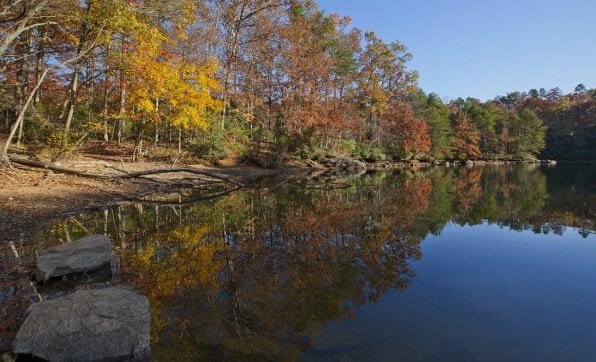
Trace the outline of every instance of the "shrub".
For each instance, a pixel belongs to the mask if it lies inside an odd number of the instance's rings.
[[[310,146],[305,144],[297,147],[294,153],[299,159],[306,160],[318,160],[325,157],[325,151],[321,148],[314,146]]]
[[[228,157],[230,152],[229,143],[222,129],[214,128],[201,132],[194,138],[188,141],[188,146],[196,156],[211,162],[215,162]]]
[[[380,147],[375,147],[365,143],[358,143],[356,140],[350,139],[342,141],[342,145],[347,154],[352,157],[369,162],[377,162],[386,160],[386,156],[383,151]]]

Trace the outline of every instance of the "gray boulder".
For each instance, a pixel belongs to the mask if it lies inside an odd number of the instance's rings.
[[[102,268],[110,265],[112,247],[109,237],[102,235],[93,235],[75,241],[70,243],[60,245],[41,252],[38,258],[37,263],[36,280],[42,282],[46,282],[51,278],[96,271]]]
[[[340,168],[344,170],[355,171],[367,170],[367,164],[363,162],[353,158],[346,157],[341,159],[340,164]]]
[[[129,287],[109,287],[111,288],[78,291],[66,296],[32,305],[27,312],[27,316],[12,345],[14,354],[36,357],[51,361],[114,361],[127,360],[144,361],[150,359],[150,324],[149,303],[146,297],[138,293]]]
[[[325,158],[319,161],[321,164],[328,168],[337,169],[350,172],[356,172],[367,169],[366,163],[350,157],[343,157],[341,158]]]

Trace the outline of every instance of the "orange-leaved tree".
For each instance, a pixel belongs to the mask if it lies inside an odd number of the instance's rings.
[[[454,147],[457,158],[464,160],[475,159],[481,156],[481,153],[479,145],[480,137],[476,129],[469,119],[466,112],[458,111],[455,127],[455,138]]]

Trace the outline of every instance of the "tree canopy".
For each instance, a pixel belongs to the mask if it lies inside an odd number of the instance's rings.
[[[273,165],[282,163],[289,158],[316,158],[326,154],[350,155],[368,161],[412,159],[492,158],[538,156],[557,158],[596,158],[595,91],[580,83],[572,94],[564,95],[559,88],[512,92],[486,102],[470,98],[445,101],[435,94],[426,94],[417,86],[418,74],[409,64],[413,56],[400,41],[386,42],[374,33],[350,27],[350,18],[321,11],[314,0],[171,0],[149,1],[111,0],[23,0],[3,2],[0,12],[0,92],[4,100],[0,109],[0,130],[8,135],[2,156],[5,161],[12,144],[51,149],[55,158],[67,153],[85,139],[134,144],[133,159],[149,158],[160,149],[172,149],[215,161],[233,155]]]

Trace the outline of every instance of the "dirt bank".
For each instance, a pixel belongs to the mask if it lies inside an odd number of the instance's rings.
[[[104,180],[60,174],[48,170],[15,165],[16,169],[0,168],[0,242],[25,240],[31,235],[44,229],[51,220],[66,216],[70,213],[108,206],[112,204],[137,198],[141,195],[161,191],[169,187],[174,187],[179,184],[183,186],[198,180],[205,180],[205,177],[183,173],[154,175],[149,178]],[[291,167],[275,170],[270,170],[246,165],[212,168],[199,165],[184,165],[225,177],[236,182],[249,185],[254,183],[261,178],[287,174],[296,174],[307,171],[298,167]],[[130,163],[118,163],[82,157],[74,161],[66,161],[58,164],[62,167],[96,174],[119,174],[116,170],[133,172],[164,168],[172,165],[148,162]]]

